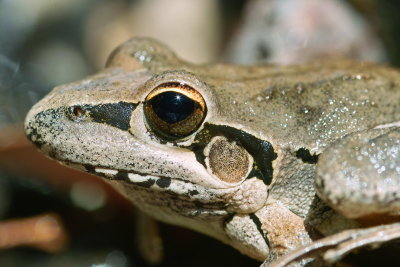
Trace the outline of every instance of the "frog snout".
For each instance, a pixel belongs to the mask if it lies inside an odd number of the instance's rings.
[[[43,150],[43,145],[47,143],[46,139],[47,140],[52,140],[57,133],[62,132],[63,128],[61,123],[59,123],[61,118],[63,114],[62,108],[46,109],[39,104],[42,102],[38,102],[29,112],[26,117],[25,122],[25,133],[27,137],[34,145]]]

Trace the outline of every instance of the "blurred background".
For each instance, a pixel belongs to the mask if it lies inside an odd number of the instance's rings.
[[[246,64],[262,63],[299,64],[313,60],[349,58],[379,62],[396,66],[400,66],[400,15],[400,1],[354,0],[156,0],[0,0],[0,266],[151,266],[137,250],[137,228],[138,220],[131,205],[100,179],[66,168],[44,157],[26,141],[23,131],[23,120],[29,108],[55,86],[82,78],[101,69],[111,51],[119,44],[134,36],[150,36],[165,42],[184,59],[198,63],[218,61]],[[214,240],[187,230],[161,224],[160,233],[163,240],[164,256],[158,266],[258,266],[257,262]],[[357,267],[356,259],[347,264]]]

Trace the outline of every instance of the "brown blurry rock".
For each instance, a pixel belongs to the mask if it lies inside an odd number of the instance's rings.
[[[178,0],[170,0],[138,1],[134,3],[128,3],[122,0],[117,1],[104,1],[94,7],[87,21],[85,32],[86,42],[85,41],[86,50],[90,57],[96,68],[102,68],[110,52],[117,46],[128,39],[135,36],[145,36],[155,38],[165,43],[176,51],[185,59],[195,62],[206,62],[215,58],[218,51],[218,45],[220,41],[220,19],[218,16],[218,2],[211,0],[196,1]]]
[[[59,216],[53,213],[48,213],[21,219],[16,219],[0,222],[0,249],[6,249],[18,246],[29,246],[49,252],[57,252],[62,250],[66,247],[68,240],[68,236],[62,224],[62,222]]]
[[[236,63],[251,63],[264,61],[283,64],[300,63],[316,59],[348,58],[372,61],[385,61],[386,55],[381,43],[364,19],[349,6],[345,1],[333,0],[320,1],[316,0],[249,0],[243,24],[231,42],[227,54],[227,58]]]

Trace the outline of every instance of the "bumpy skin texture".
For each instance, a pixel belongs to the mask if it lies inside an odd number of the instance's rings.
[[[340,143],[343,137],[387,124],[398,125],[400,118],[400,74],[397,70],[368,63],[346,62],[320,62],[299,66],[276,66],[194,65],[180,60],[165,46],[150,39],[132,39],[116,49],[110,57],[104,71],[80,81],[58,87],[32,108],[26,119],[26,131],[29,139],[48,155],[60,161],[109,179],[112,184],[146,213],[160,220],[200,231],[231,245],[250,256],[263,261],[269,254],[277,257],[298,246],[311,242],[311,239],[357,225],[354,221],[345,218],[330,209],[316,195],[314,183],[317,168],[335,169],[319,165],[318,158],[335,142]],[[202,125],[190,136],[181,140],[169,141],[158,135],[152,130],[143,111],[145,98],[155,87],[170,82],[190,86],[201,94],[207,104],[207,112]],[[325,183],[320,195],[336,208],[335,203],[338,193]],[[229,164],[236,168],[231,180],[211,167],[230,169]],[[352,162],[352,149],[346,147],[339,154],[344,162]],[[214,152],[224,148],[229,149],[218,156]],[[228,154],[238,156],[233,160],[225,160]]]
[[[346,216],[350,218],[359,218],[375,216],[383,221],[389,217],[400,217],[400,130],[397,126],[383,129],[374,129],[352,134],[340,141],[336,143],[321,156],[320,165],[316,182],[318,192],[321,197],[332,206]],[[347,188],[343,191],[339,188]]]

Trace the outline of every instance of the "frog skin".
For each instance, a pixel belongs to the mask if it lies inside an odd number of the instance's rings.
[[[400,154],[400,71],[376,64],[345,61],[333,62],[319,62],[296,66],[243,66],[223,64],[195,65],[179,59],[171,50],[154,40],[142,38],[128,40],[111,54],[104,70],[83,80],[57,87],[31,109],[26,118],[25,127],[28,138],[45,154],[69,166],[103,177],[145,213],[159,220],[199,231],[232,246],[248,256],[268,263],[293,250],[308,246],[320,238],[352,228],[379,227],[383,222],[392,229],[398,229],[400,206]]]

